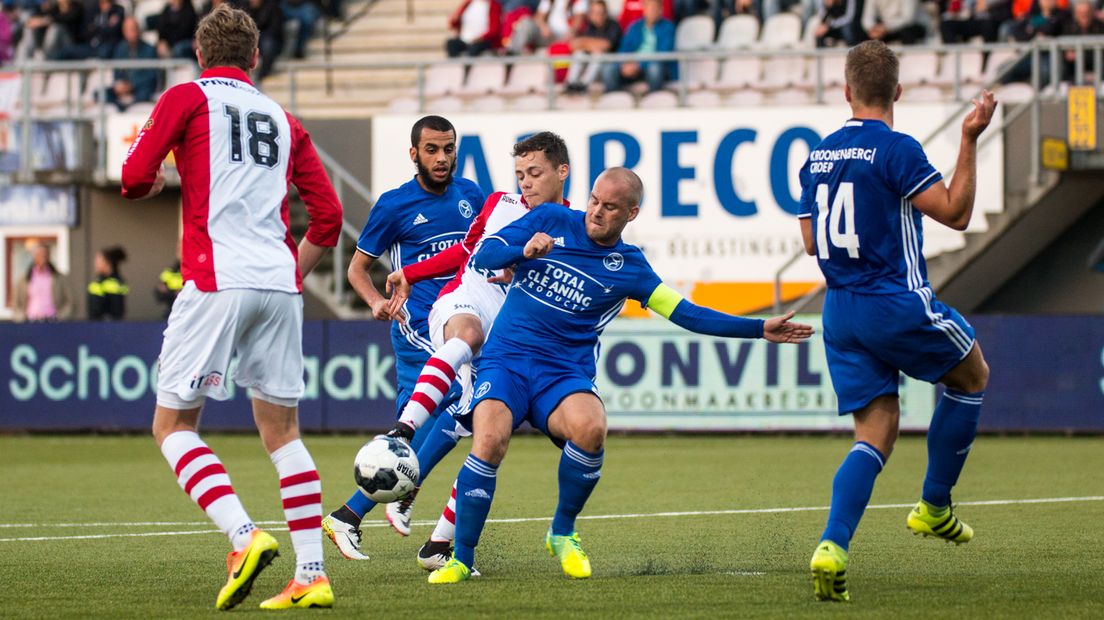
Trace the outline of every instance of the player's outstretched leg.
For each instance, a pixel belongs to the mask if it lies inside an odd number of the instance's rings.
[[[876,478],[885,465],[885,457],[875,446],[863,441],[857,441],[837,471],[833,484],[831,507],[826,527],[810,563],[814,585],[814,594],[818,600],[846,601],[850,598],[845,584],[848,546],[869,501]]]
[[[411,396],[400,416],[401,422],[416,430],[422,427],[449,393],[452,383],[456,378],[460,368],[471,360],[473,354],[472,349],[465,341],[458,337],[453,337],[436,350],[423,367]]]
[[[454,482],[449,499],[430,537],[418,552],[417,561],[422,568],[428,571],[433,571],[444,566],[452,556],[452,542],[455,537],[456,483]]]
[[[951,490],[956,483],[961,472],[976,436],[984,392],[966,393],[948,389],[936,407],[928,433],[927,441],[929,462],[922,493],[922,499],[908,515],[907,527],[916,534],[936,537],[958,544],[969,542],[974,536],[972,528],[954,515],[951,503]]]
[[[296,556],[296,568],[294,577],[281,593],[261,603],[261,609],[283,609],[295,607],[332,607],[334,599],[333,592],[323,566],[321,483],[313,459],[300,439],[296,439],[271,452],[270,457],[279,475],[280,493],[292,543]]]
[[[591,577],[591,565],[588,557],[581,547],[579,535],[575,530],[575,521],[600,478],[604,453],[601,449],[593,453],[585,451],[569,441],[564,447],[558,470],[559,490],[559,501],[550,529],[546,535],[545,546],[549,553],[558,558],[565,574],[576,579]]]
[[[457,501],[456,508],[457,537],[454,556],[442,567],[432,572],[429,577],[429,583],[434,584],[455,583],[466,580],[471,577],[471,568],[474,564],[474,553],[492,503],[496,484],[497,467],[480,459],[473,454],[469,454],[456,480]]]
[[[416,454],[419,465],[419,486],[406,498],[400,501],[387,504],[385,512],[388,520],[394,530],[402,536],[409,536],[411,515],[414,502],[421,485],[439,462],[457,445],[459,439],[458,424],[454,417],[446,411],[438,414],[430,432]]]
[[[256,578],[278,554],[278,543],[272,536],[256,528],[233,489],[229,476],[218,458],[194,431],[176,431],[165,437],[160,446],[162,453],[176,474],[179,485],[208,516],[220,530],[227,534],[233,547],[227,558],[228,579],[216,598],[216,608],[223,610],[231,609],[247,597]],[[159,418],[164,415],[159,406]]]

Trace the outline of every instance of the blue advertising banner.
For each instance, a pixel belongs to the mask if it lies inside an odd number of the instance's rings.
[[[851,420],[834,415],[834,398],[819,336],[801,347],[778,347],[750,341],[722,341],[673,329],[666,321],[616,320],[604,337],[598,384],[609,408],[611,429],[692,430],[849,429]],[[88,429],[146,431],[152,418],[162,323],[62,323],[25,325],[0,324],[0,431]],[[1009,432],[1032,431],[1104,432],[1104,317],[980,316],[971,318],[992,371],[981,422],[983,430]],[[300,405],[301,427],[311,431],[386,429],[395,418],[395,370],[387,323],[319,321],[304,325],[305,393]],[[236,388],[230,401],[208,401],[202,427],[212,430],[251,429],[253,424],[247,393]],[[902,382],[902,428],[924,429],[937,393],[927,383]],[[801,319],[818,324],[818,316]]]

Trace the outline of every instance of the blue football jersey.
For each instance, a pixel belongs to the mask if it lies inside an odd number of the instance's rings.
[[[619,312],[627,298],[645,303],[661,282],[638,247],[620,241],[613,247],[597,245],[586,234],[583,212],[562,205],[543,204],[487,239],[497,239],[512,247],[523,247],[536,232],[543,232],[554,238],[554,247],[546,257],[522,261],[516,266],[514,278],[482,354],[485,359],[500,355],[553,357],[562,363],[575,364],[593,378],[600,333]]]
[[[849,120],[842,128],[828,136],[812,151],[800,174],[802,191],[799,218],[811,217],[818,262],[829,287],[870,294],[885,294],[916,290],[927,285],[926,267],[922,253],[922,215],[909,200],[943,178],[929,162],[920,144],[911,136],[891,130],[884,122],[873,120]]]
[[[485,198],[476,183],[456,176],[443,195],[438,195],[427,191],[414,179],[381,195],[371,211],[357,244],[358,250],[377,258],[385,251],[389,251],[393,269],[397,269],[426,259],[462,240]],[[392,324],[392,338],[402,338],[421,348],[431,350],[428,334],[428,314],[440,291],[452,275],[416,283],[405,306],[409,316],[407,327],[396,322]]]

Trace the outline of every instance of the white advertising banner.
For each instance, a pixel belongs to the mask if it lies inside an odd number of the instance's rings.
[[[131,146],[149,117],[145,114],[124,113],[107,115],[106,127],[107,148],[106,152],[107,170],[107,178],[112,181],[121,181],[121,169]],[[170,152],[166,158],[165,162],[168,184],[176,184],[176,173],[174,155]]]
[[[602,335],[597,385],[608,413],[609,428],[623,430],[849,430],[854,427],[850,416],[840,416],[825,357],[819,315],[805,315],[794,319],[814,325],[818,334],[801,345],[779,345],[760,340],[723,339],[691,333],[663,320],[614,320]],[[935,388],[930,384],[903,377],[899,390],[901,405],[901,429],[922,431],[929,425],[935,402]]]
[[[847,106],[780,106],[749,109],[704,109],[447,114],[459,131],[458,174],[479,183],[485,192],[516,190],[511,147],[522,137],[544,129],[556,132],[566,140],[573,167],[567,195],[575,207],[584,207],[592,180],[606,167],[625,165],[635,170],[644,181],[645,195],[640,216],[626,229],[626,239],[643,247],[658,273],[696,301],[736,313],[761,308],[771,303],[775,273],[802,247],[796,217],[800,194],[798,171],[813,147],[850,117]],[[371,188],[377,195],[410,179],[415,169],[408,156],[410,128],[420,115],[382,115],[373,119]],[[1003,210],[1003,147],[998,136],[979,155],[978,209],[973,227],[985,225],[981,213]],[[949,104],[901,104],[895,110],[896,129],[924,140],[959,107]],[[923,145],[935,167],[945,172],[954,166],[960,139],[959,122]],[[785,275],[784,297],[796,298],[822,281],[815,260],[804,256]],[[925,228],[926,255],[962,246],[962,234],[930,222]]]

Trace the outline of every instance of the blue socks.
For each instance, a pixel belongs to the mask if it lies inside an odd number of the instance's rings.
[[[846,550],[869,501],[876,478],[884,466],[886,459],[873,445],[860,441],[855,443],[837,471],[833,484],[831,506],[826,528],[820,540],[830,540]]]
[[[497,467],[469,454],[457,477],[456,486],[456,535],[454,557],[470,569],[474,564],[474,551],[487,518],[493,498],[496,482]]]
[[[950,506],[950,491],[957,481],[976,436],[984,392],[969,394],[948,389],[940,400],[934,412],[927,436],[928,466],[922,492],[922,499],[935,508]]]
[[[437,464],[458,444],[459,436],[456,431],[457,423],[454,417],[446,411],[438,414],[432,425],[426,425],[430,430],[421,445],[415,452],[419,463],[420,478],[418,482],[419,487]]]
[[[605,452],[589,453],[569,442],[564,447],[558,469],[559,491],[559,502],[551,525],[553,535],[562,536],[571,535],[575,530],[575,520],[598,482]]]

